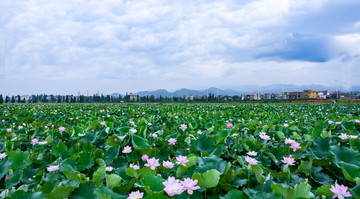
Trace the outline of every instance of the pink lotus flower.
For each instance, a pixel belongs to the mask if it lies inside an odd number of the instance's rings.
[[[348,189],[348,187],[343,185],[340,185],[336,183],[335,186],[335,188],[332,184],[330,190],[330,191],[334,193],[333,197],[331,198],[336,198],[336,197],[340,199],[344,199],[344,197],[352,197],[351,193],[347,191]]]
[[[285,144],[290,144],[296,141],[289,138],[286,138],[285,140]]]
[[[138,191],[135,192],[131,192],[127,198],[128,199],[139,199],[143,198],[144,193],[143,193],[138,190]]]
[[[150,137],[151,137],[155,138],[159,136],[155,133],[150,133]]]
[[[178,116],[173,117],[176,119],[178,119]]]
[[[186,156],[182,156],[180,155],[177,157],[176,158],[177,161],[176,164],[186,166],[186,163],[189,162],[189,161]]]
[[[38,144],[38,139],[32,139],[31,142],[32,145]]]
[[[160,159],[155,159],[155,157],[147,159],[147,163],[143,165],[147,167],[148,167],[153,170],[155,170],[159,165],[160,167],[159,160]]]
[[[171,138],[168,140],[170,146],[171,145],[175,145],[175,144],[177,140],[175,138]]]
[[[49,142],[45,141],[41,141],[43,142],[38,142],[39,145],[45,145]]]
[[[0,159],[4,159],[7,155],[5,152],[4,153],[0,153]]]
[[[200,189],[200,186],[196,186],[196,185],[198,181],[197,179],[195,180],[193,180],[189,178],[185,178],[183,182],[180,183],[183,185],[183,186],[186,191],[187,189],[188,194],[191,195],[192,195],[194,190],[196,190]]]
[[[131,118],[129,122],[129,123],[134,126],[135,124],[135,123]]]
[[[179,195],[182,194],[185,189],[182,184],[180,180],[174,178],[174,177],[170,177],[165,181],[163,183],[164,187],[165,185],[164,191],[171,197],[175,195]]]
[[[59,127],[59,131],[61,132],[65,131],[65,127]]]
[[[7,132],[11,132],[12,130],[13,129],[9,128],[8,127]]]
[[[185,124],[181,124],[181,126],[179,127],[184,133],[187,128],[187,125]]]
[[[343,140],[345,140],[349,138],[347,134],[345,133],[341,133],[341,135],[339,136],[337,136]]]
[[[329,120],[328,123],[330,125],[334,123],[332,120]]]
[[[170,169],[174,167],[174,163],[173,163],[169,161],[163,161],[162,164],[164,167]]]
[[[266,135],[266,132],[260,132],[260,133],[259,137],[265,141],[267,141],[271,140],[270,136]]]
[[[102,126],[105,126],[106,122],[104,121],[100,122],[101,127]]]
[[[52,165],[48,167],[47,166],[47,171],[50,172],[54,171],[59,170],[59,165]]]
[[[245,162],[248,162],[250,166],[251,165],[257,165],[258,163],[258,161],[254,158],[252,158],[248,156],[246,157],[245,158]]]
[[[135,170],[141,169],[140,168],[138,165],[130,163],[129,166],[130,167],[131,167]]]
[[[286,167],[295,165],[294,162],[295,164],[295,159],[291,157],[291,155],[288,157],[283,157],[283,161],[282,159],[281,161],[286,164],[285,167],[286,169]]]
[[[298,149],[302,148],[300,147],[300,143],[299,143],[295,141],[293,143],[292,141],[290,148],[292,148],[294,152]]]
[[[113,167],[109,166],[110,167],[106,167],[105,169],[107,172],[111,172],[113,169]]]
[[[131,153],[132,151],[131,147],[129,146],[125,146],[122,152],[123,153]]]
[[[143,155],[142,156],[142,161],[146,161],[149,157],[149,156],[145,154]]]
[[[253,151],[249,151],[251,152],[247,152],[247,155],[252,156],[256,156],[257,154],[257,152]]]
[[[286,123],[285,122],[284,127],[288,127],[290,125]]]
[[[354,135],[349,135],[349,138],[354,139],[358,138],[358,136]]]
[[[356,123],[360,123],[360,120],[356,119],[353,121]]]
[[[228,130],[229,129],[233,128],[233,124],[232,123],[228,123],[227,126]]]

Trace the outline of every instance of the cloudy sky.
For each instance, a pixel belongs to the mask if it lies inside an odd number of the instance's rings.
[[[360,84],[360,0],[224,0],[220,1],[208,0],[130,0],[75,0],[71,1],[57,0],[0,0],[0,94],[30,94],[34,93],[61,94],[94,93],[99,90],[103,93],[164,89],[173,90],[181,88],[192,88],[199,89],[213,86],[235,88],[244,85],[267,85],[279,83],[305,85],[313,84],[330,85],[338,84],[348,87]]]

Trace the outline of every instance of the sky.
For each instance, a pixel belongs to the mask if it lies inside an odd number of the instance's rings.
[[[168,0],[75,0],[71,1],[55,0],[0,0],[0,93],[5,95],[26,94],[82,94],[99,92],[103,94],[133,92],[147,90],[165,89],[172,91],[182,88],[199,89],[210,87],[229,88],[239,88],[243,85],[259,85],[284,84],[307,85],[314,84],[343,86],[350,89],[354,85],[360,85],[360,0],[221,0],[184,0],[180,1]]]

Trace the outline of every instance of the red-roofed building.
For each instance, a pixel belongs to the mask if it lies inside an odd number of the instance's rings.
[[[254,93],[250,96],[250,100],[261,100],[261,95],[260,94],[255,92],[256,93]]]

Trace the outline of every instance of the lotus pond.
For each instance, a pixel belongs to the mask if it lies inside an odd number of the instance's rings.
[[[151,199],[174,198],[218,198],[222,199],[261,198],[360,198],[360,141],[358,137],[360,129],[360,103],[316,104],[237,104],[232,104],[31,104],[0,104],[0,198],[59,199],[67,198],[82,199],[108,198]]]

